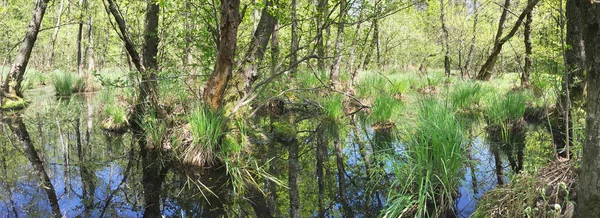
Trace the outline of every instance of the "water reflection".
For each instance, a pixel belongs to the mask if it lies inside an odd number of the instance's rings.
[[[32,98],[34,102],[23,114],[11,115],[5,113],[1,121],[3,128],[0,137],[2,145],[0,183],[0,213],[10,217],[158,217],[162,215],[168,217],[315,217],[377,217],[384,206],[388,190],[395,179],[384,159],[378,158],[380,154],[403,156],[403,144],[399,143],[394,128],[374,128],[352,118],[345,129],[331,127],[329,121],[311,117],[300,118],[292,115],[262,118],[267,127],[261,136],[252,136],[253,146],[251,153],[261,165],[268,164],[267,172],[287,182],[286,188],[265,179],[257,180],[259,187],[247,183],[244,193],[234,189],[226,164],[218,161],[212,165],[201,168],[184,164],[169,150],[149,145],[145,140],[132,134],[116,135],[104,132],[97,127],[98,104],[93,96],[75,96],[70,99],[56,99],[52,97]],[[468,159],[472,160],[464,167],[464,178],[459,188],[455,209],[458,217],[468,217],[474,210],[478,198],[498,184],[506,183],[510,174],[523,168],[523,147],[496,146],[492,136],[487,140],[473,133]],[[293,127],[292,135],[282,134],[274,130],[283,123]]]

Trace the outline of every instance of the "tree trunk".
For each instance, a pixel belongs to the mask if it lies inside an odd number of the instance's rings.
[[[379,55],[379,50],[378,46],[379,42],[379,30],[378,13],[376,13],[372,23],[373,34],[372,35],[371,42],[367,50],[365,51],[366,53],[362,68],[367,69],[371,59],[371,52],[373,48],[376,48],[377,55]],[[375,9],[376,11],[379,9]]]
[[[215,68],[208,81],[204,90],[203,97],[205,102],[215,111],[216,111],[220,108],[225,91],[231,75],[234,61],[237,42],[237,32],[241,19],[239,11],[240,0],[222,0],[221,7],[220,41]]]
[[[587,93],[586,110],[587,115],[586,120],[586,137],[583,147],[581,167],[579,173],[578,190],[578,196],[575,215],[578,217],[600,217],[600,208],[597,204],[600,200],[600,184],[597,179],[600,178],[600,120],[597,120],[600,116],[600,85],[600,39],[597,34],[600,30],[600,5],[594,3],[582,2],[581,12],[583,35],[585,43],[585,52],[586,57],[585,62],[586,66],[588,87]]]
[[[99,69],[103,69],[105,66],[106,62],[106,58],[109,41],[110,22],[110,20],[108,20],[105,31],[104,36],[104,42],[100,64]]]
[[[529,80],[532,63],[533,62],[532,58],[532,54],[531,29],[532,18],[533,14],[532,11],[529,11],[526,16],[526,20],[524,24],[524,37],[525,53],[524,68],[523,72],[521,76],[521,87],[527,88],[531,85]],[[532,0],[528,0],[528,4],[532,4],[531,3]]]
[[[449,34],[448,30],[446,26],[445,15],[444,4],[444,0],[440,0],[440,10],[441,26],[443,34],[443,42],[445,55],[444,56],[444,63],[445,75],[449,77],[451,73],[450,65],[449,48]]]
[[[582,17],[580,13],[583,1],[567,0],[566,5],[566,24],[567,28],[566,37],[566,43],[569,47],[565,52],[568,71],[569,74],[568,81],[572,102],[583,99],[583,95],[585,83],[584,68],[585,70],[585,59],[584,42],[582,32]]]
[[[43,163],[34,147],[33,143],[31,140],[25,125],[19,115],[14,118],[10,118],[6,121],[3,117],[1,122],[7,122],[7,123],[14,134],[17,138],[25,155],[32,165],[35,173],[38,175],[43,185],[43,189],[46,193],[51,206],[54,217],[58,218],[62,217],[61,212],[55,190],[50,178],[45,170]]]
[[[91,77],[93,72],[95,69],[95,60],[94,56],[95,50],[94,45],[95,47],[93,36],[93,17],[89,15],[88,20],[88,37],[89,45],[87,55],[88,53],[88,67],[86,76],[87,78]]]
[[[344,212],[344,217],[353,218],[354,214],[346,195],[346,187],[345,189],[346,183],[345,177],[346,171],[345,172],[344,162],[342,142],[340,138],[339,138],[334,141],[336,148],[336,158],[338,178],[338,188],[340,201],[342,205]]]
[[[297,140],[294,140],[291,144],[290,142],[289,151],[288,168],[289,174],[288,179],[290,202],[290,211],[289,213],[291,218],[300,218],[300,200],[298,179],[298,175],[300,170],[299,157],[299,144]]]
[[[325,47],[325,42],[324,31],[328,17],[328,0],[318,0],[317,11],[317,41],[318,69],[319,72],[325,72],[325,60],[326,56]]]
[[[51,49],[50,54],[47,61],[47,66],[49,69],[52,65],[53,60],[54,61],[55,52],[55,48],[56,42],[60,28],[62,15],[64,11],[64,0],[61,0],[59,7],[59,10],[57,14],[57,17],[55,26],[54,31],[51,38]]]
[[[34,45],[46,10],[47,6],[49,0],[38,0],[36,3],[35,8],[24,38],[20,46],[18,54],[4,83],[3,86],[4,97],[14,100],[22,99],[23,95],[21,91],[21,83]]]
[[[273,6],[273,0],[265,0],[265,4],[262,10],[261,17],[252,38],[244,60],[240,65],[242,66],[245,65],[243,72],[244,80],[244,88],[246,92],[250,91],[252,85],[255,80],[257,80],[259,75],[258,72],[259,65],[263,58],[268,44],[272,34],[275,28],[276,19],[273,15],[270,10]]]
[[[478,19],[479,13],[478,15],[479,9],[478,11],[479,8],[477,0],[473,0],[473,12],[474,16],[473,29],[473,36],[471,40],[471,43],[467,57],[465,61],[465,65],[466,73],[467,77],[470,77],[471,72],[474,53],[475,48],[477,39],[477,29]]]
[[[279,23],[276,19],[276,21],[272,35],[271,42],[271,74],[275,74],[277,70],[277,65],[279,58],[279,49],[280,51],[279,44]]]
[[[514,36],[519,28],[523,22],[528,13],[530,13],[540,0],[532,0],[522,12],[515,23],[511,30],[506,36],[502,37],[503,28],[502,27],[505,21],[502,17],[506,17],[505,15],[506,11],[503,12],[500,22],[493,49],[491,53],[477,75],[477,80],[488,80],[491,78],[491,74],[494,68],[496,62],[504,44]],[[505,10],[506,10],[510,4],[510,0],[506,0],[505,6]]]
[[[290,75],[293,77],[296,73],[297,69],[297,65],[293,63],[297,63],[297,55],[299,47],[299,39],[297,31],[298,31],[297,5],[297,0],[291,0],[291,37],[290,58],[290,66],[291,64]],[[293,215],[292,213],[289,214]]]
[[[80,0],[79,2],[79,6],[82,7],[80,14],[79,22],[78,26],[77,45],[77,65],[78,75],[81,76],[83,75],[83,69],[84,65],[83,60],[83,55],[82,42],[84,19],[83,17],[87,14],[87,0]]]
[[[337,87],[338,85],[339,79],[340,67],[342,59],[342,53],[344,38],[344,29],[346,12],[348,7],[346,1],[347,0],[340,0],[340,12],[337,33],[335,52],[334,56],[335,56],[334,64],[332,66],[330,74],[330,82],[332,87]]]
[[[350,74],[351,72],[351,85],[354,86],[355,84],[355,80],[356,76],[358,73],[358,67],[355,63],[358,42],[360,41],[361,32],[364,14],[363,6],[361,1],[360,5],[359,14],[358,20],[354,36],[355,36],[354,40],[351,42],[350,51],[350,55],[348,63],[349,69]]]

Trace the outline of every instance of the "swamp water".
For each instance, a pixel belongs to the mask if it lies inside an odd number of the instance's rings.
[[[93,95],[77,95],[67,99],[58,100],[47,86],[27,91],[26,95],[33,103],[21,114],[4,113],[2,127],[0,131],[0,172],[0,214],[4,217],[51,217],[57,209],[65,217],[142,217],[145,213],[161,213],[167,217],[198,217],[208,208],[206,200],[214,200],[210,193],[199,191],[199,184],[193,182],[176,166],[157,169],[156,164],[142,158],[141,150],[130,134],[116,135],[104,132],[98,126],[98,103]],[[471,141],[469,162],[461,173],[462,179],[454,207],[457,217],[467,217],[474,212],[479,198],[499,183],[507,183],[511,172],[507,155],[491,148],[483,137],[475,135]],[[383,162],[378,169],[385,175],[376,182],[370,181],[365,170],[363,155],[373,153],[377,148],[366,149],[362,154],[354,139],[354,131],[349,131],[344,149],[346,164],[346,182],[348,201],[357,217],[376,217],[380,214],[393,179],[393,174],[386,171],[390,164]],[[302,217],[312,217],[317,215],[318,197],[315,173],[313,145],[303,146],[304,141],[300,141],[300,156],[299,189]],[[335,154],[330,150],[329,158],[325,164],[327,217],[341,217],[342,206],[337,196]],[[240,217],[257,216],[247,202],[234,201],[223,203],[226,210],[236,212],[231,216]],[[274,168],[284,173],[276,176],[287,182],[287,148],[281,145],[276,147],[278,154],[273,158]],[[286,187],[277,186],[279,213],[287,217],[289,205],[289,195]],[[376,136],[373,130],[367,127],[364,134],[359,134],[361,139],[385,141],[385,137]],[[390,141],[389,146],[397,153],[403,153],[403,144]],[[25,135],[29,135],[30,143],[24,142]],[[162,157],[158,154],[153,160],[161,161]]]

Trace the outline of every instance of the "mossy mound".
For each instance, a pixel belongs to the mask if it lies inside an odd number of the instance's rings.
[[[30,102],[22,98],[17,98],[15,99],[4,99],[4,101],[2,104],[1,109],[6,110],[21,110],[25,108],[29,105]]]

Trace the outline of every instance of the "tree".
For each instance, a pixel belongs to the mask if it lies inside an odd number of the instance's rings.
[[[600,183],[597,182],[600,177],[600,102],[598,98],[600,94],[600,57],[600,39],[597,34],[600,30],[600,5],[593,3],[584,2],[580,8],[582,23],[583,37],[585,44],[585,53],[586,57],[585,62],[587,73],[588,90],[586,111],[587,115],[586,122],[585,141],[583,145],[582,159],[578,185],[578,202],[576,205],[576,217],[600,217],[600,209],[597,205],[600,200]]]
[[[241,19],[239,10],[240,2],[239,0],[222,0],[220,8],[221,19],[220,30],[220,37],[217,58],[215,68],[205,86],[203,96],[204,100],[212,110],[217,111],[221,106],[225,91],[232,74],[237,41],[237,32]]]
[[[25,71],[27,67],[34,45],[37,39],[38,34],[49,0],[37,0],[36,3],[31,20],[27,29],[26,34],[21,44],[16,58],[11,68],[9,73],[2,86],[3,96],[13,101],[18,101],[23,98],[23,94],[21,90],[21,85]]]
[[[529,80],[532,63],[533,62],[532,57],[532,53],[531,30],[531,26],[533,14],[532,11],[529,11],[526,16],[526,20],[524,24],[524,34],[525,56],[525,62],[523,72],[521,76],[521,86],[526,88],[530,86],[530,82]],[[528,0],[528,4],[532,4],[531,3],[532,0]]]
[[[342,53],[344,38],[344,29],[346,13],[348,9],[347,5],[346,0],[340,0],[339,21],[337,28],[338,28],[335,49],[335,55],[334,53],[335,58],[334,62],[331,68],[330,77],[331,86],[336,87],[339,79],[340,67],[342,59]]]
[[[504,44],[514,36],[521,25],[524,19],[530,11],[532,11],[539,1],[540,0],[532,0],[522,12],[513,26],[510,32],[506,36],[502,37],[503,33],[503,29],[504,23],[506,19],[508,8],[510,5],[510,0],[506,0],[504,6],[503,12],[499,22],[498,29],[495,39],[493,48],[491,53],[488,57],[484,64],[481,68],[477,76],[477,79],[482,80],[489,80],[490,78],[496,62]]]
[[[451,71],[450,67],[449,40],[449,34],[448,30],[446,26],[445,14],[444,5],[444,0],[440,0],[440,10],[441,26],[443,34],[444,55],[444,67],[446,76],[450,77]],[[506,1],[509,2],[508,0]]]

